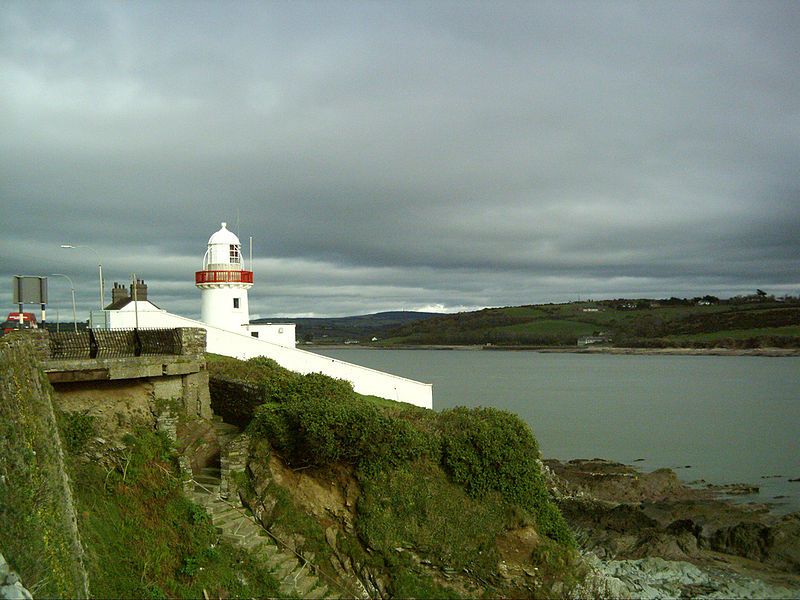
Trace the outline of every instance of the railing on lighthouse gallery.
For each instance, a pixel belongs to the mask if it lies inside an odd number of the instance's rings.
[[[195,272],[195,284],[228,283],[242,283],[253,284],[253,271],[237,270],[206,270]]]

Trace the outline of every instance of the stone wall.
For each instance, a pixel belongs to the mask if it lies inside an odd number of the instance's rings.
[[[14,342],[24,340],[29,346],[31,354],[39,361],[49,359],[50,355],[49,342],[49,335],[46,329],[30,329],[28,330],[22,330],[12,331],[3,338],[8,342]]]
[[[244,476],[247,464],[249,454],[250,438],[245,432],[237,436],[222,448],[220,460],[220,475],[221,479],[220,488],[220,496],[227,499],[231,497],[238,498],[240,476]]]
[[[65,469],[63,452],[53,409],[52,390],[36,357],[35,337],[4,336],[0,342],[0,525],[0,549],[26,582],[36,582],[40,595],[52,597],[89,598],[88,578],[83,565],[83,555],[69,481]]]
[[[146,387],[152,400],[157,402],[162,400],[179,401],[185,414],[190,417],[211,418],[211,409],[204,349],[205,343],[205,330],[193,328],[178,329],[181,345],[181,355],[176,355],[104,358],[48,359],[44,361],[46,371],[55,388],[66,395],[74,395],[75,390],[88,392],[93,389],[107,389],[110,381],[118,381]],[[114,410],[115,398],[120,399],[119,394],[112,394],[106,399],[102,399],[109,410]],[[46,336],[36,335],[37,340],[46,340]],[[66,405],[64,410],[72,410]]]
[[[182,395],[185,413],[189,416],[195,416],[207,419],[211,418],[212,414],[211,401],[209,389],[209,375],[207,370],[204,369],[196,373],[188,374],[182,377]]]
[[[181,354],[184,356],[203,357],[206,350],[206,333],[205,329],[193,327],[183,327],[179,329],[181,340],[181,346],[182,350]]]

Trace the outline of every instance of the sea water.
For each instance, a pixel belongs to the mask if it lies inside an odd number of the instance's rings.
[[[771,503],[776,513],[800,510],[800,482],[790,482],[800,476],[800,357],[624,355],[452,350],[383,350],[361,349],[314,349],[321,354],[433,384],[434,410],[460,406],[487,406],[513,411],[532,427],[545,457],[563,459],[600,457],[634,465],[644,470],[671,467],[686,482],[701,480],[715,484],[748,483],[760,486],[760,493],[735,500]]]

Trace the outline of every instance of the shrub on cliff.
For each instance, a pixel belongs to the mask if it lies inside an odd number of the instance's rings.
[[[329,401],[336,405],[349,401],[354,397],[353,385],[346,380],[337,379],[318,373],[311,373],[302,376],[298,376],[286,386],[283,396],[275,399],[277,402],[300,401],[313,399]]]
[[[436,566],[460,571],[466,569],[485,578],[490,578],[501,558],[496,546],[496,538],[507,529],[509,518],[503,504],[495,493],[478,500],[469,496],[461,485],[453,482],[434,462],[423,459],[409,463],[396,469],[383,471],[363,482],[363,493],[358,503],[357,531],[369,548],[376,550],[391,561],[399,561],[398,548],[424,553]],[[401,590],[392,590],[399,595]]]
[[[320,466],[340,462],[356,465],[363,470],[371,469],[375,464],[386,465],[398,464],[421,455],[427,447],[426,436],[402,420],[385,415],[371,402],[353,393],[350,385],[317,374],[304,376],[285,401],[267,403],[257,408],[251,426],[252,431],[269,439],[291,464]]]
[[[297,466],[322,466],[340,462],[354,465],[364,482],[388,468],[397,467],[424,456],[441,466],[454,483],[461,485],[470,497],[479,500],[496,493],[509,505],[519,506],[530,514],[541,533],[559,542],[572,544],[571,533],[557,508],[549,499],[539,460],[538,445],[529,427],[515,414],[490,408],[469,409],[461,407],[438,414],[433,412],[382,407],[366,397],[355,394],[350,383],[320,374],[297,375],[284,370],[269,359],[252,359],[246,362],[234,361],[225,367],[233,375],[235,363],[244,365],[239,377],[262,388],[281,391],[263,395],[265,402],[256,408],[250,426],[250,431],[267,439],[290,464]],[[264,380],[276,376],[280,383],[274,384]]]
[[[61,435],[62,441],[67,451],[71,453],[75,454],[82,450],[90,439],[95,435],[95,417],[89,414],[88,411],[65,413],[61,412],[57,414],[58,423]]]
[[[255,402],[281,401],[287,397],[291,388],[301,376],[280,366],[276,361],[265,357],[258,357],[245,361],[217,355],[208,355],[208,368],[212,383],[221,381],[232,382],[238,385],[239,392],[246,391],[246,395],[253,397],[249,400]]]
[[[518,417],[511,413],[491,408],[474,408],[458,407],[441,413],[439,420],[442,449],[442,466],[455,482],[463,485],[468,494],[476,498],[484,497],[488,492],[498,492],[507,501],[528,510],[535,518],[541,533],[560,542],[571,543],[572,538],[569,528],[560,513],[549,499],[539,460],[539,451],[537,443],[529,427]]]

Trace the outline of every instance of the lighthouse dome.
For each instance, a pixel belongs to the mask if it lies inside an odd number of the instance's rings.
[[[236,235],[227,229],[227,225],[224,221],[221,225],[221,229],[210,236],[206,253],[203,262],[203,270],[239,270],[242,268],[241,263],[241,247],[239,239]]]
[[[208,243],[209,245],[224,244],[231,244],[240,245],[240,240],[234,233],[227,229],[227,222],[221,222],[221,229],[210,236]]]

